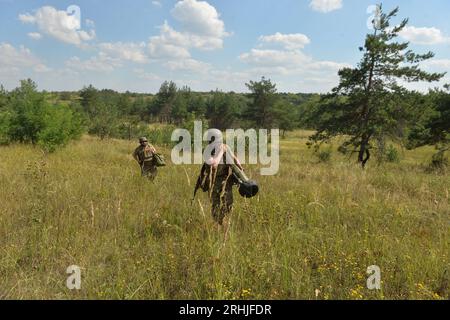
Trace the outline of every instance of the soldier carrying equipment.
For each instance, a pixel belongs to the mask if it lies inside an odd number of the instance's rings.
[[[197,191],[201,188],[204,192],[208,191],[212,204],[212,215],[215,221],[220,225],[222,225],[224,217],[232,210],[233,202],[232,185],[239,185],[239,191],[242,196],[247,197],[253,197],[259,191],[256,182],[249,180],[245,174],[241,165],[238,159],[231,150],[228,145],[218,142],[217,141],[212,156],[203,165],[194,190],[194,199]],[[234,162],[230,163],[226,163],[227,155]],[[210,145],[214,143],[214,136],[209,141]]]
[[[140,146],[135,149],[132,155],[134,159],[138,162],[141,168],[141,175],[148,178],[149,180],[153,181],[157,175],[157,166],[165,166],[164,160],[161,156],[157,154],[156,149],[152,145],[148,143],[148,139],[145,137],[141,137],[139,140]]]

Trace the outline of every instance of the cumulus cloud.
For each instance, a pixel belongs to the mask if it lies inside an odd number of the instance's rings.
[[[337,10],[342,8],[343,5],[342,0],[312,0],[310,3],[310,7],[315,11],[326,13]]]
[[[421,27],[407,26],[400,32],[400,36],[414,44],[425,45],[450,44],[450,37],[446,36],[438,29],[434,27]]]
[[[420,66],[429,71],[436,72],[448,72],[449,69],[450,71],[450,59],[432,59],[424,61],[420,64]]]
[[[261,49],[252,49],[250,52],[241,54],[239,57],[241,61],[254,65],[257,65],[267,67],[275,67],[280,66],[287,67],[296,66],[306,62],[308,62],[308,58],[300,51],[289,51]]]
[[[92,29],[88,31],[82,30],[80,28],[80,20],[74,15],[70,15],[65,11],[61,11],[49,6],[40,7],[34,14],[27,13],[19,15],[19,20],[24,23],[35,24],[41,32],[66,43],[77,45],[81,45],[83,42],[93,40],[95,37],[95,30]]]
[[[0,60],[0,72],[3,74],[15,74],[26,68],[38,73],[51,71],[49,70],[51,69],[44,65],[42,61],[37,57],[27,48],[23,46],[16,48],[8,43],[0,43],[0,56],[2,57]]]
[[[145,53],[146,45],[145,43],[134,43],[130,42],[126,43],[122,42],[117,42],[115,43],[100,43],[98,46],[101,51],[102,52],[114,58],[115,58],[127,61],[131,61],[137,63],[147,63],[148,59]]]
[[[181,60],[175,60],[169,61],[164,65],[167,67],[172,70],[180,70],[189,71],[197,73],[206,73],[211,67],[211,65],[207,63],[193,59],[185,59]]]
[[[156,74],[147,72],[145,70],[135,68],[137,69],[133,69],[133,71],[137,76],[140,79],[148,81],[158,81],[162,79]]]
[[[229,34],[225,31],[225,27],[224,22],[220,19],[219,14],[215,8],[205,1],[189,0],[182,0],[177,3],[171,12],[173,17],[182,24],[184,30],[193,34],[205,36],[207,37],[222,38]]]
[[[42,37],[43,36],[39,33],[33,32],[31,32],[27,34],[30,38],[36,40],[40,40]]]
[[[118,67],[120,67],[122,64],[119,59],[110,57],[104,53],[100,52],[98,55],[85,60],[81,60],[80,58],[76,56],[71,58],[65,63],[67,67],[75,71],[85,71],[104,72],[108,72],[112,71]]]
[[[310,39],[305,35],[300,33],[292,34],[282,34],[278,32],[272,35],[262,36],[259,39],[259,40],[266,43],[276,43],[281,44],[287,49],[293,49],[304,48],[304,46],[310,43]]]
[[[152,3],[154,6],[161,7],[162,5],[160,1],[155,1],[157,0],[153,1],[152,2]]]
[[[305,54],[301,49],[310,42],[309,38],[302,34],[297,34],[285,35],[278,33],[268,36],[263,36],[259,38],[260,43],[258,48],[254,48],[249,51],[239,55],[239,59],[250,66],[248,73],[255,77],[265,76],[270,77],[279,77],[277,81],[281,81],[284,87],[290,90],[305,91],[316,91],[325,92],[329,90],[338,83],[338,79],[337,72],[344,67],[352,67],[348,64],[331,61],[325,61],[317,60],[310,56]],[[283,45],[284,49],[276,49],[260,48],[269,43],[279,43]],[[296,85],[285,80],[295,79]]]
[[[152,56],[161,58],[165,56],[179,58],[190,58],[189,50],[192,48],[203,50],[213,50],[223,48],[223,39],[230,34],[225,31],[225,24],[220,18],[218,13],[214,7],[204,1],[190,0],[182,0],[177,3],[171,12],[172,16],[181,24],[182,30],[178,31],[171,27],[166,20],[160,28],[160,35],[151,37],[149,45],[149,51]]]
[[[190,56],[188,49],[190,46],[189,40],[187,36],[175,30],[165,21],[163,25],[160,28],[160,35],[151,37],[148,45],[148,49],[151,57],[156,58],[189,58]]]
[[[147,46],[147,51],[151,59],[157,59],[163,62],[163,65],[172,70],[178,70],[203,72],[209,68],[209,64],[193,59],[191,55],[190,49],[209,50],[215,50],[223,47],[223,39],[230,34],[225,31],[225,25],[216,9],[211,5],[204,1],[190,0],[182,0],[177,2],[171,12],[172,17],[181,25],[180,30],[175,30],[166,20],[163,25],[159,27],[160,31],[158,35],[151,37]]]

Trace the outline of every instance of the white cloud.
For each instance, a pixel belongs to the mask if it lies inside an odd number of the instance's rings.
[[[292,34],[282,34],[278,32],[274,34],[266,36],[260,36],[259,40],[266,43],[277,43],[281,44],[287,49],[293,49],[304,48],[304,46],[310,43],[310,39],[305,35],[300,33]]]
[[[154,81],[161,80],[161,79],[158,75],[153,73],[149,73],[142,69],[137,69],[137,68],[132,71],[137,75],[139,79],[150,81]]]
[[[93,20],[87,19],[85,21],[87,27],[94,28],[95,28],[95,22]]]
[[[78,57],[73,57],[66,61],[66,66],[71,69],[75,71],[87,71],[104,72],[108,72],[112,71],[118,67],[122,65],[119,59],[110,57],[104,53],[100,52],[97,56],[92,57],[86,60],[82,60]]]
[[[215,8],[205,1],[189,0],[180,0],[171,11],[172,16],[181,24],[181,30],[175,30],[166,20],[163,25],[159,27],[160,31],[158,35],[151,37],[147,46],[147,51],[150,58],[159,60],[166,67],[172,70],[179,70],[195,72],[204,72],[209,68],[209,64],[196,60],[191,57],[190,49],[209,50],[213,50],[223,48],[223,39],[230,34],[225,31],[225,24],[220,18],[219,14]]]
[[[187,48],[190,47],[189,39],[186,35],[179,32],[175,30],[167,24],[167,20],[160,28],[160,35],[151,37],[148,45],[148,49],[151,57],[158,58],[189,58],[190,54]]]
[[[90,31],[85,31],[80,29],[80,22],[75,15],[70,15],[65,11],[60,11],[50,6],[45,6],[40,8],[32,15],[28,13],[19,15],[19,19],[24,23],[36,24],[40,31],[66,43],[77,45],[81,45],[84,41],[89,41],[95,38],[95,32],[92,28]]]
[[[145,43],[131,43],[118,42],[114,43],[100,43],[98,46],[101,51],[105,53],[114,58],[117,58],[122,60],[131,61],[137,63],[147,63],[148,59],[145,53],[146,45]]]
[[[318,12],[326,13],[337,10],[342,8],[343,4],[342,5],[342,0],[312,0],[310,3],[310,7],[315,11],[320,11]]]
[[[440,72],[444,72],[450,70],[450,59],[430,59],[432,60],[428,60],[421,63],[421,65],[427,68],[435,70],[440,70]]]
[[[152,2],[152,3],[154,6],[161,7],[162,5],[160,1],[155,1],[157,0],[153,1]]]
[[[36,72],[45,72],[51,70],[43,64],[27,47],[21,46],[17,49],[10,44],[6,43],[0,43],[0,56],[2,57],[0,60],[0,70],[4,74],[9,72],[13,73],[17,73],[22,69],[27,68],[32,70]]]
[[[253,77],[258,77],[265,76],[270,78],[275,77],[277,81],[281,83],[284,89],[291,91],[324,92],[328,91],[338,83],[338,70],[344,67],[352,67],[348,64],[331,61],[326,61],[316,60],[312,57],[307,55],[300,49],[310,42],[309,38],[301,34],[287,35],[277,33],[270,36],[263,36],[259,38],[260,43],[258,49],[252,49],[248,52],[242,54],[238,57],[241,61],[246,63],[251,67],[246,71]],[[284,50],[277,50],[264,48],[260,48],[267,43],[279,43],[284,46]]]
[[[33,32],[31,32],[27,34],[30,38],[36,40],[40,40],[42,37],[43,36],[39,33]]]
[[[189,0],[182,0],[177,3],[171,12],[174,18],[182,24],[184,30],[194,34],[217,38],[222,38],[228,35],[228,34],[225,30],[224,22],[220,19],[219,14],[215,8],[205,1]]]
[[[172,70],[179,70],[190,71],[196,73],[205,73],[211,68],[210,64],[193,59],[183,59],[181,60],[175,60],[169,61],[164,65],[167,67]]]
[[[446,36],[438,29],[434,27],[421,27],[407,26],[400,32],[400,36],[414,44],[425,45],[448,44],[450,44],[450,37]]]
[[[223,47],[223,40],[228,34],[225,30],[224,24],[215,8],[206,2],[194,0],[182,0],[177,3],[171,12],[174,18],[182,24],[182,31],[177,31],[170,26],[166,20],[160,28],[160,35],[151,37],[148,47],[150,55],[156,58],[190,58],[190,54],[189,49],[194,48],[202,50],[211,50],[218,49]]]
[[[253,49],[248,53],[244,53],[239,56],[239,59],[244,62],[254,65],[262,66],[267,67],[276,67],[280,66],[284,67],[288,67],[300,65],[303,63],[309,62],[309,58],[299,51],[290,51],[259,49]]]

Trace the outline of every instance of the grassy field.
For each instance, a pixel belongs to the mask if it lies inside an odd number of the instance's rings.
[[[450,299],[450,254],[450,173],[429,173],[424,169],[434,150],[430,148],[401,152],[401,162],[377,166],[375,161],[370,162],[366,171],[362,171],[353,161],[334,152],[330,163],[318,163],[312,152],[305,147],[306,133],[297,131],[281,142],[281,162],[279,175],[262,177],[256,167],[249,168],[249,175],[260,183],[260,195],[252,199],[242,199],[235,190],[235,204],[229,236],[225,242],[223,232],[214,227],[206,194],[201,194],[193,205],[190,200],[199,166],[170,166],[160,170],[155,185],[139,177],[139,169],[130,156],[136,143],[124,141],[101,141],[91,137],[86,137],[53,154],[45,156],[36,148],[21,146],[0,147],[0,299],[314,299]],[[66,267],[77,264],[82,270],[82,290],[66,289]],[[367,266],[376,265],[381,268],[382,289],[371,291],[366,288]],[[168,159],[171,151],[162,150]]]

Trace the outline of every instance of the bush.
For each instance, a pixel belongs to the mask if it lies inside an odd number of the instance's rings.
[[[10,143],[9,130],[11,118],[11,113],[7,111],[0,111],[0,145],[4,145]]]
[[[146,136],[152,144],[160,146],[171,146],[177,143],[178,142],[175,142],[171,141],[172,132],[176,129],[175,126],[163,126],[163,127],[148,129],[144,132],[143,131],[143,136]]]
[[[64,146],[72,139],[77,138],[82,134],[81,118],[76,115],[70,108],[65,106],[56,105],[54,106],[48,106],[44,115],[44,127],[38,132],[37,143],[39,145],[49,152],[54,152],[59,147]]]
[[[449,166],[449,162],[448,158],[445,157],[445,152],[443,151],[440,151],[434,155],[433,156],[430,165],[431,169],[444,169]]]
[[[83,130],[81,116],[69,107],[64,105],[53,105],[47,102],[45,94],[37,91],[35,83],[30,80],[21,81],[21,86],[10,93],[10,98],[8,103],[0,113],[0,143],[7,143],[16,141],[24,143],[30,143],[39,145],[49,152],[53,152],[59,147],[66,145],[70,139],[76,138],[80,136]]]
[[[394,163],[398,163],[400,160],[399,152],[398,151],[393,145],[389,145],[386,150],[385,153],[384,157],[387,162]]]
[[[327,163],[328,162],[331,160],[332,152],[331,148],[330,148],[323,150],[319,150],[315,152],[316,155],[319,160],[319,162]]]

